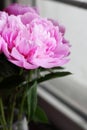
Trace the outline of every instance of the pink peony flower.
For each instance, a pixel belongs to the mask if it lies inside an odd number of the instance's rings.
[[[10,5],[6,8],[3,10],[6,12],[10,15],[12,14],[17,15],[23,14],[28,12],[32,13],[36,13],[39,14],[39,12],[37,8],[24,5],[22,5],[15,3],[17,4],[12,4]]]
[[[59,24],[53,24],[55,23],[51,20],[45,18],[41,18],[37,13],[29,11],[29,12],[22,14],[19,15],[19,12],[17,16],[13,15],[8,15],[8,20],[6,20],[6,25],[5,25],[3,30],[0,34],[1,40],[1,38],[4,39],[2,46],[2,50],[4,54],[5,54],[9,61],[20,67],[22,67],[28,69],[34,69],[40,67],[49,68],[63,65],[68,62],[69,59],[66,57],[69,55],[70,51],[70,47],[68,42],[64,37],[64,31]],[[26,8],[28,8],[27,6]],[[20,8],[20,5],[19,6]]]
[[[1,12],[0,10],[0,33],[1,34],[5,26],[7,22],[7,16],[8,16],[5,12]],[[0,36],[0,51],[1,53],[1,48],[4,41],[4,40],[1,36],[1,35]]]

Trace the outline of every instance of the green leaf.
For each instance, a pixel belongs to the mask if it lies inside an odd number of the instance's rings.
[[[53,72],[55,73],[50,73],[45,75],[42,77],[38,79],[37,80],[38,83],[44,82],[45,81],[50,80],[54,78],[58,78],[66,76],[72,74],[69,72]]]
[[[35,81],[33,85],[30,87],[28,87],[27,94],[27,100],[28,110],[28,114],[27,112],[28,116],[28,119],[31,120],[32,120],[33,117],[35,113],[37,105],[37,82]]]
[[[58,69],[59,70],[63,70],[65,68],[63,67],[60,66],[51,68],[53,70]]]
[[[35,116],[33,118],[34,121],[37,122],[44,123],[48,123],[48,119],[44,111],[41,107],[37,106],[36,113],[35,111]]]
[[[73,74],[69,72],[54,72],[52,73],[44,74],[46,75],[39,77],[41,78],[36,78],[30,82],[24,82],[18,87],[25,87],[27,83],[30,87],[36,80],[38,84],[39,83],[49,80],[56,78],[60,78],[66,76]]]
[[[53,70],[51,71],[56,70],[63,70],[64,68],[65,67],[57,66],[59,67],[55,67],[48,69],[46,69],[41,67],[39,68],[40,72],[48,71]]]

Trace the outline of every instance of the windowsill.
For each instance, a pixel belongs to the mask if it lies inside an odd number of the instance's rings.
[[[57,129],[55,126],[50,123],[39,123],[35,122],[37,123],[33,122],[30,122],[29,126],[29,130],[59,130],[61,129]]]
[[[39,101],[41,105],[45,110],[49,117],[59,129],[59,127],[62,128],[63,126],[63,129],[78,130],[83,130],[87,128],[87,124],[85,116],[86,118],[86,113],[83,109],[83,111],[80,110],[82,110],[80,105],[77,106],[76,103],[74,104],[72,99],[71,101],[70,98],[72,97],[68,97],[69,95],[66,96],[69,98],[65,98],[67,97],[62,93],[60,93],[60,90],[57,85],[53,86],[52,81],[55,85],[55,80],[54,83],[52,79],[51,83],[47,82],[43,84],[41,84],[38,88],[38,94],[40,98],[39,97]],[[70,82],[72,86],[73,83]],[[63,84],[59,85],[62,87],[61,85]],[[67,85],[66,83],[66,85],[65,88]],[[70,87],[69,85],[68,88]],[[75,107],[75,112],[74,110]],[[60,123],[63,122],[62,124]],[[74,87],[73,89],[75,89]],[[56,93],[57,91],[57,95]],[[66,99],[68,99],[70,100],[68,100]],[[73,93],[72,94],[73,96]],[[68,104],[70,105],[67,105]]]

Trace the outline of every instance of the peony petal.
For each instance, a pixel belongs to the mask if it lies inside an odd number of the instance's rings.
[[[59,24],[56,20],[51,19],[47,19],[50,20],[53,24],[54,26],[58,26],[59,28],[59,30],[64,36],[65,32],[65,27],[64,26]]]
[[[46,58],[42,59],[34,59],[34,61],[31,61],[38,66],[45,68],[49,68],[57,66],[61,66],[68,62],[69,60],[70,59],[65,59],[61,58],[63,59],[55,58]]]
[[[31,64],[25,60],[23,55],[20,54],[16,48],[13,48],[11,54],[11,58],[8,60],[15,64],[21,67],[28,69],[34,69],[38,67],[39,66]]]
[[[23,14],[25,15],[20,16],[21,18],[22,23],[26,25],[27,24],[28,24],[33,20],[36,18],[40,18],[38,17],[40,16],[34,13],[33,12],[33,16],[31,12],[28,13]]]
[[[20,67],[27,69],[34,69],[38,68],[38,66],[27,63],[28,62],[14,60],[12,59],[8,59],[10,62]]]
[[[20,61],[24,61],[24,56],[20,54],[16,48],[14,47],[11,52],[11,54],[10,54],[12,58]]]
[[[4,28],[7,23],[7,19],[8,15],[7,13],[3,12],[0,11],[0,34],[2,32]]]
[[[23,15],[25,13],[29,12],[38,14],[39,13],[37,9],[35,8],[30,7],[25,5],[17,4],[12,4],[10,5],[6,8],[3,10],[6,11],[10,16],[11,14],[18,15]]]
[[[10,58],[10,53],[9,53],[7,44],[3,39],[2,50],[2,51],[7,58]]]

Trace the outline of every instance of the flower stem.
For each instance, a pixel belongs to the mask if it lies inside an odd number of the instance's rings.
[[[19,113],[19,118],[18,116],[19,120],[22,118],[22,117],[24,105],[25,100],[27,92],[27,87],[30,85],[26,84],[26,88],[23,93],[23,96],[21,101]],[[31,71],[30,69],[29,74],[27,78],[28,83],[30,80],[31,82],[32,76],[32,69]]]
[[[6,123],[4,111],[4,108],[3,103],[1,97],[0,99],[0,122],[4,129],[5,130],[7,130],[6,127],[7,124]]]
[[[10,125],[9,128],[9,130],[12,130],[12,127],[14,115],[14,109],[15,103],[12,104],[11,115],[9,125]]]
[[[26,91],[24,91],[24,92],[20,106],[19,115],[18,119],[21,120],[23,112],[23,109],[24,103],[26,96]]]
[[[15,90],[15,94],[14,94],[11,106],[11,112],[10,116],[11,114],[9,123],[10,127],[9,125],[9,130],[12,130],[12,128],[14,116],[15,104],[17,93]]]

